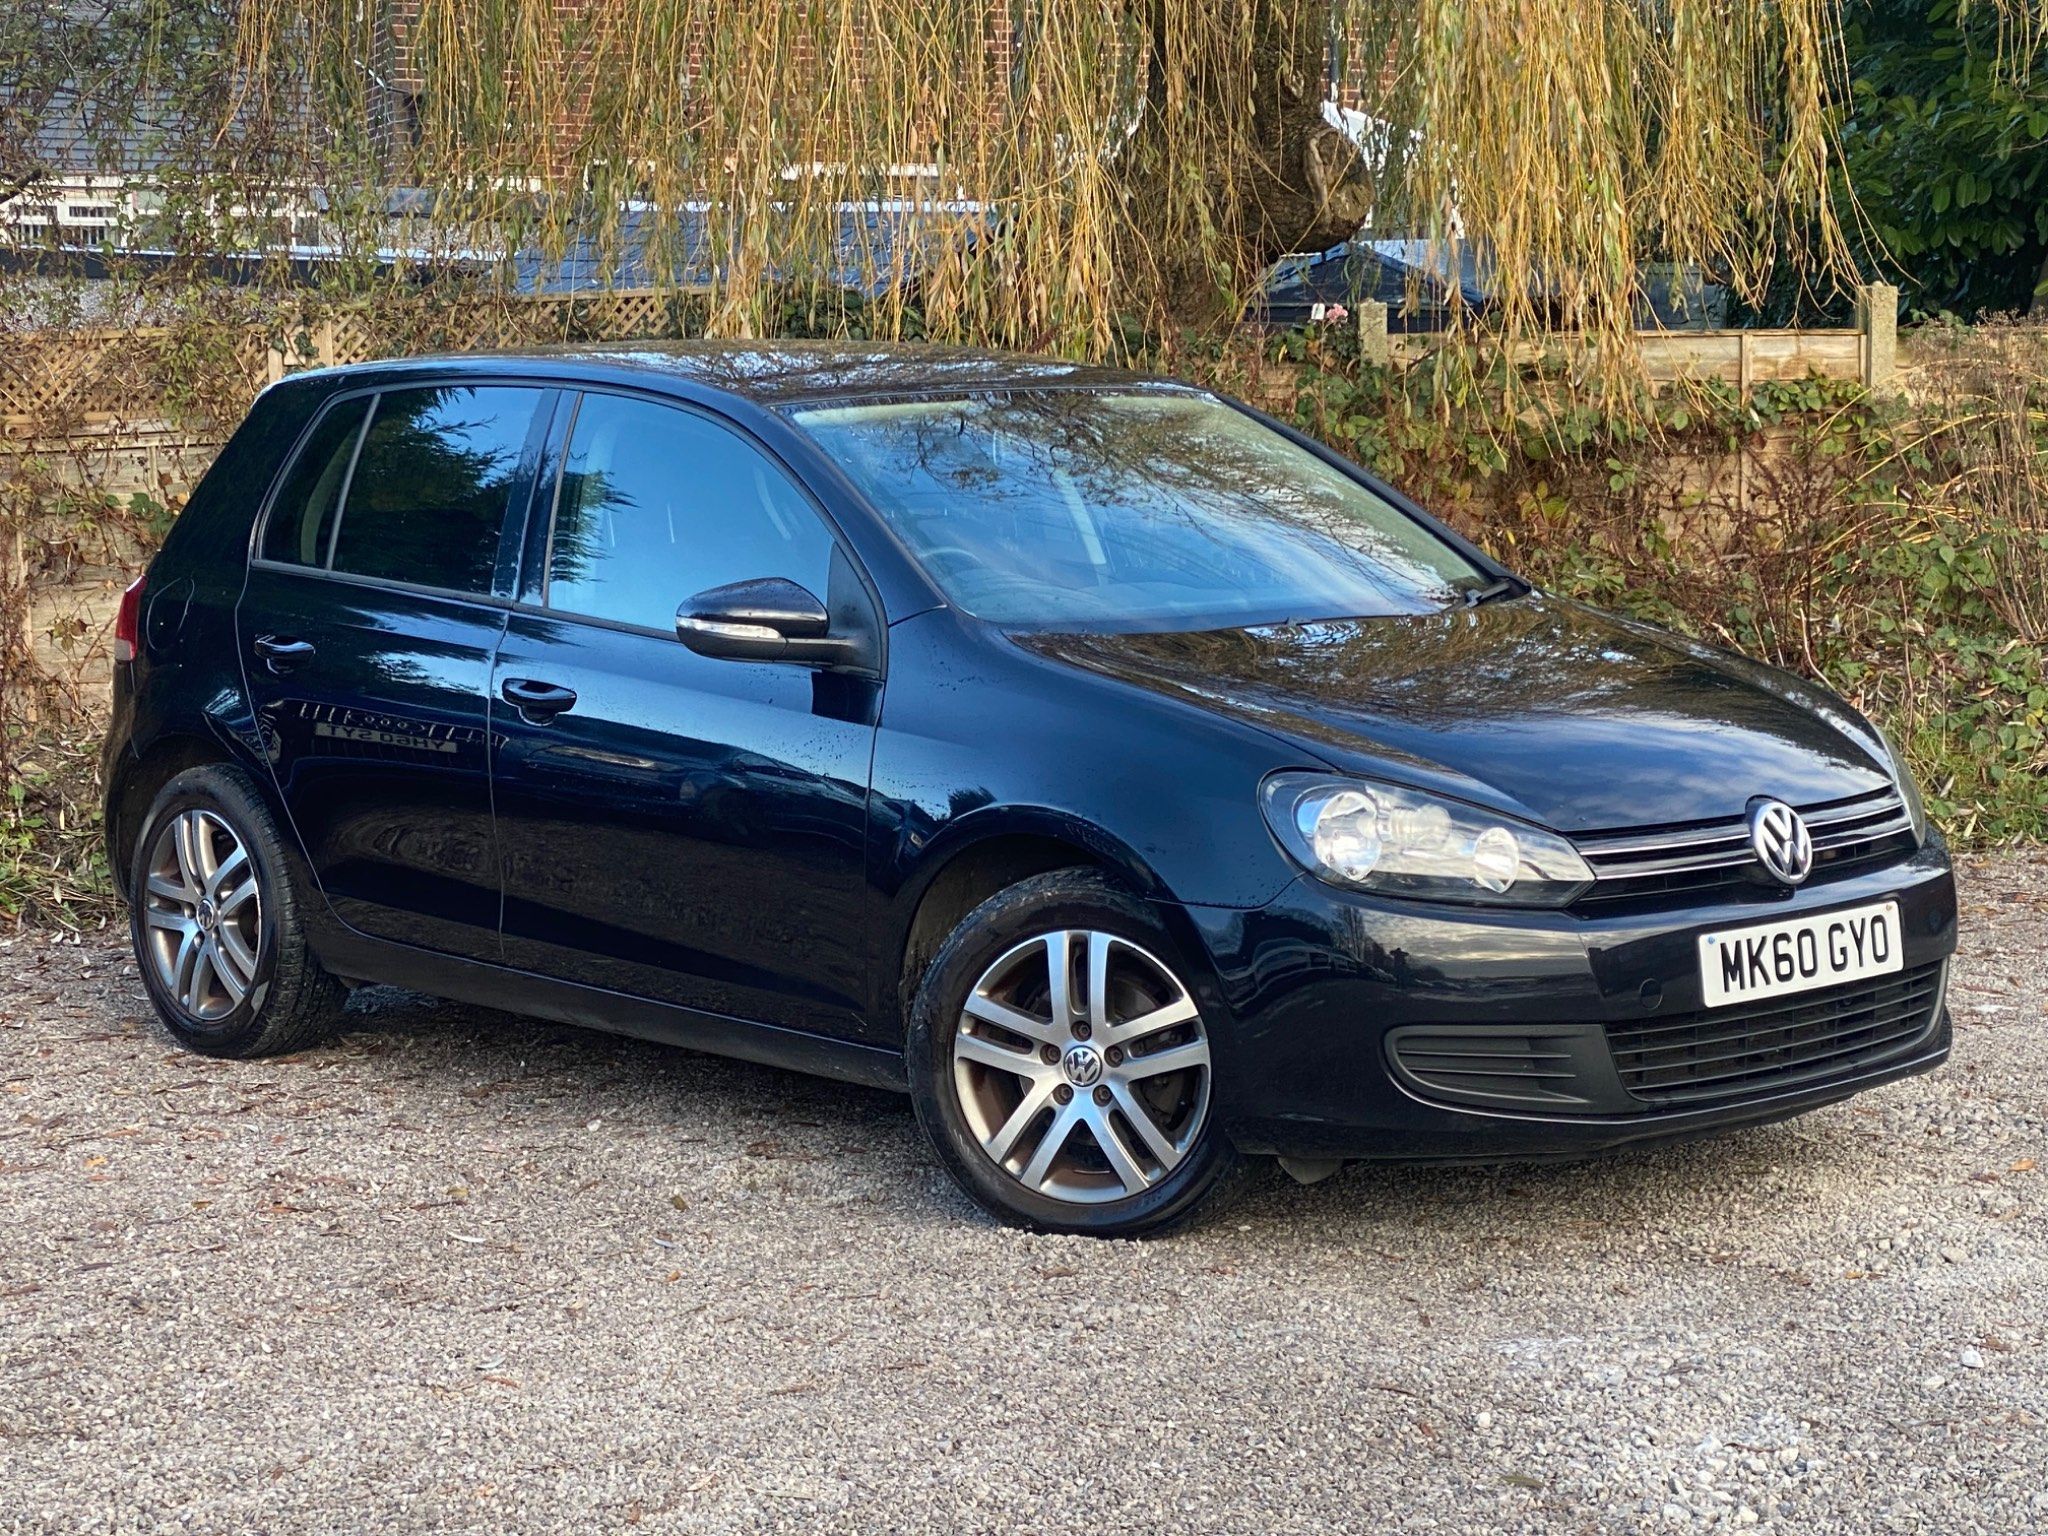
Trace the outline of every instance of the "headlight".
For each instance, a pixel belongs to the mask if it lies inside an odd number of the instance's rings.
[[[1916,845],[1924,845],[1928,835],[1928,824],[1923,802],[1903,755],[1884,728],[1871,721],[1871,726],[1879,738],[1890,760],[1890,770],[1897,790],[1907,810]]]
[[[1590,885],[1595,877],[1568,840],[1545,829],[1400,786],[1315,773],[1289,772],[1273,775],[1261,787],[1261,807],[1280,844],[1309,871],[1334,884],[1432,900],[1528,906],[1563,906]]]

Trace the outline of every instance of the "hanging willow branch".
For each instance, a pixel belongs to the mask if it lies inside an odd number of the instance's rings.
[[[267,189],[209,190],[206,208],[256,207],[290,181],[322,188],[326,239],[366,258],[393,242],[386,187],[429,188],[436,214],[407,236],[476,259],[587,254],[639,284],[705,286],[714,331],[750,335],[771,327],[791,292],[825,294],[862,271],[875,295],[864,322],[887,335],[916,322],[932,335],[1081,353],[1113,351],[1123,326],[1227,322],[1280,253],[1332,245],[1370,216],[1373,232],[1463,243],[1478,254],[1498,301],[1470,324],[1506,341],[1565,327],[1598,346],[1630,328],[1648,260],[1689,262],[1750,293],[1780,257],[1821,281],[1848,269],[1828,190],[1834,155],[1830,123],[1844,87],[1836,0],[787,0],[225,0],[213,142],[289,147],[292,175],[260,156]],[[1324,120],[1331,73],[1369,120],[1365,157]],[[131,0],[163,18],[194,14],[174,0]],[[156,65],[193,79],[191,53]]]

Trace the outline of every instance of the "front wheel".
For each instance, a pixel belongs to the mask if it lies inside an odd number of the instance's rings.
[[[1154,911],[1090,871],[1063,871],[1021,882],[985,902],[962,921],[940,951],[918,989],[908,1041],[908,1073],[918,1117],[949,1170],[970,1196],[1001,1220],[1045,1230],[1109,1236],[1155,1232],[1189,1215],[1235,1167],[1236,1157],[1212,1116],[1214,1073],[1208,1029]]]

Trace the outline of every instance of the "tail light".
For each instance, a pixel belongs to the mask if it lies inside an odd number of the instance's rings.
[[[117,663],[133,662],[139,651],[139,624],[141,601],[146,575],[137,578],[122,594],[116,618],[114,634],[114,657]]]

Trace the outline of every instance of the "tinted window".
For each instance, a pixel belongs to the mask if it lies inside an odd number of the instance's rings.
[[[671,632],[679,605],[696,593],[735,581],[782,576],[825,598],[833,547],[832,535],[802,494],[783,472],[736,433],[692,413],[648,401],[594,394],[583,397],[574,425],[557,504],[551,543],[547,600],[550,607]]]
[[[304,565],[321,566],[326,563],[328,542],[359,432],[370,404],[367,396],[336,405],[320,419],[280,488],[269,517],[262,548],[264,558]]]
[[[447,387],[386,392],[378,397],[343,507],[331,565],[338,571],[475,593],[491,590],[501,531],[539,391],[500,387]]]
[[[972,613],[998,622],[1100,629],[1193,629],[1282,621],[1431,612],[1487,578],[1441,538],[1336,468],[1220,400],[1192,392],[1045,391],[997,397],[858,405],[801,411],[796,418],[858,483],[951,599]]]

